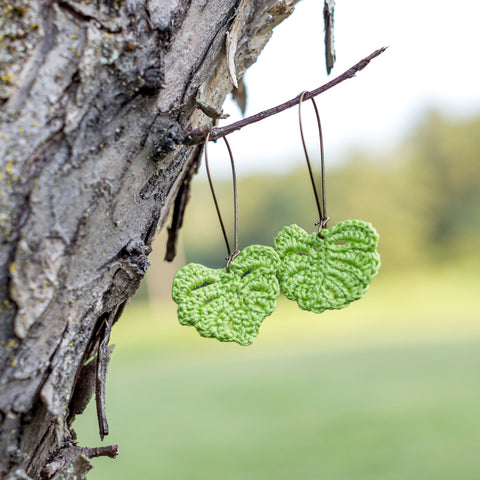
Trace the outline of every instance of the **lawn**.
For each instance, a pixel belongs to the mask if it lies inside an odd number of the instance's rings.
[[[281,299],[276,313],[267,319],[254,346],[245,348],[200,338],[193,329],[178,326],[172,303],[158,305],[132,304],[114,331],[113,342],[118,344],[112,358],[107,387],[107,412],[112,433],[104,442],[121,444],[119,459],[96,459],[89,479],[128,479],[289,480],[294,479],[311,480],[478,480],[480,476],[480,325],[478,311],[478,276],[475,269],[417,272],[409,277],[376,279],[364,299],[341,311],[315,315],[299,311],[296,305]],[[100,445],[93,403],[75,424],[81,445]]]

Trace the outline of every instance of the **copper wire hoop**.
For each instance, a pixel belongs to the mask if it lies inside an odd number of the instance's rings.
[[[327,227],[327,223],[329,219],[326,213],[326,203],[325,180],[325,160],[322,129],[319,112],[315,101],[313,97],[311,99],[315,112],[318,127],[319,135],[321,158],[321,183],[322,205],[320,205],[319,197],[306,145],[303,129],[301,108],[303,100],[303,97],[309,92],[305,91],[300,96],[298,107],[300,132],[302,144],[308,168],[310,178],[314,193],[316,203],[319,215],[319,220],[314,224],[318,226],[318,234],[321,239],[321,230]]]
[[[234,203],[234,245],[233,252],[230,248],[230,245],[222,217],[211,177],[208,160],[208,152],[207,145],[209,141],[210,131],[205,138],[205,162],[208,179],[213,199],[227,249],[228,256],[224,258],[227,262],[226,267],[227,272],[229,273],[229,266],[231,262],[240,252],[238,249],[238,209],[237,188],[236,173],[232,150],[225,136],[223,139],[226,145],[229,154],[232,172]]]

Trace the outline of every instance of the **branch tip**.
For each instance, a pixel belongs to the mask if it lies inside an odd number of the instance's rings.
[[[215,141],[248,125],[255,123],[268,117],[281,112],[298,104],[300,99],[301,93],[294,98],[280,105],[271,108],[223,127],[212,127],[208,125],[203,125],[191,131],[187,134],[183,143],[186,145],[194,145],[204,143],[208,133],[210,133],[210,140]],[[362,70],[375,58],[384,52],[389,47],[383,47],[376,50],[366,57],[358,62],[336,78],[312,91],[306,92],[303,96],[303,100],[307,100],[316,96],[332,88],[347,79],[354,77],[356,73]]]
[[[104,446],[96,447],[85,447],[81,448],[83,454],[88,458],[94,458],[103,456],[107,456],[111,458],[116,458],[119,453],[119,447],[117,443],[113,445]]]

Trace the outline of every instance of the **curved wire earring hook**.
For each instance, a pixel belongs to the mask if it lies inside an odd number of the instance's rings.
[[[205,140],[205,162],[208,179],[212,195],[219,220],[223,235],[226,245],[228,254],[225,258],[227,262],[226,267],[227,272],[229,273],[229,266],[231,261],[240,253],[238,249],[238,212],[237,189],[236,174],[234,161],[232,151],[227,139],[223,137],[225,143],[229,154],[232,172],[234,199],[234,245],[233,252],[230,248],[230,245],[215,193],[209,167],[207,145],[209,141],[210,133],[208,133]]]
[[[322,201],[322,207],[320,204],[319,198],[307,149],[303,131],[301,107],[304,95],[308,92],[304,91],[300,97],[298,106],[299,118],[299,123],[301,138],[310,177],[314,193],[316,203],[319,215],[319,220],[314,224],[318,226],[318,233],[321,238],[321,229],[326,228],[329,218],[326,213],[325,174],[325,164],[323,140],[323,136],[319,112],[315,101],[313,97],[311,98],[314,108],[318,127],[321,156],[321,179]]]

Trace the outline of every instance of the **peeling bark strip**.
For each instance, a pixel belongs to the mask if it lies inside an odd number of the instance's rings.
[[[113,324],[116,317],[117,307],[115,307],[108,315],[105,320],[105,324],[102,328],[102,332],[98,349],[96,363],[96,386],[95,391],[96,399],[97,415],[99,426],[99,431],[100,439],[103,441],[105,435],[108,435],[109,429],[105,411],[105,387],[107,371],[110,356],[108,349],[108,345]]]
[[[165,258],[165,260],[171,262],[175,259],[177,251],[178,233],[182,226],[186,207],[190,198],[190,185],[194,175],[197,173],[200,165],[200,159],[204,148],[199,147],[198,146],[192,157],[192,160],[188,162],[186,171],[175,200],[173,210],[171,225],[168,229],[168,234]]]
[[[188,197],[188,182],[199,147],[183,145],[186,131],[211,121],[197,106],[197,97],[218,112],[232,86],[229,76],[234,66],[238,82],[271,37],[271,29],[293,10],[293,1],[253,0],[244,3],[237,0],[113,0],[106,2],[70,0],[0,0],[0,430],[0,478],[40,478],[43,467],[67,448],[77,448],[71,426],[75,415],[82,412],[96,382],[103,435],[107,430],[101,381],[106,370],[105,352],[111,312],[131,299],[148,267],[148,254],[156,230],[162,227],[183,183],[182,205]],[[84,451],[57,471],[51,478],[83,478],[90,465]],[[227,63],[226,38],[234,26],[235,42],[230,44]],[[182,206],[178,207],[176,225],[181,225]],[[98,369],[88,363],[97,353]]]
[[[327,74],[330,74],[331,70],[332,70],[335,63],[336,57],[334,39],[334,20],[335,0],[325,0],[323,14],[324,18],[325,36],[324,40],[325,46],[325,55]]]

